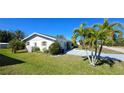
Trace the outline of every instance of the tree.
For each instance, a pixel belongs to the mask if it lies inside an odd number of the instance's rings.
[[[12,53],[16,53],[16,51],[24,48],[25,46],[25,44],[21,41],[17,39],[14,39],[10,41],[9,44],[9,45],[12,49]]]
[[[102,53],[103,44],[106,44],[111,42],[113,45],[114,41],[115,43],[114,34],[118,33],[116,34],[120,34],[123,33],[119,30],[117,29],[119,28],[123,28],[123,25],[122,24],[117,22],[113,23],[110,24],[108,21],[108,19],[104,19],[104,23],[102,24],[96,24],[92,27],[96,28],[97,27],[99,32],[101,33],[100,36],[99,41],[100,39],[100,50],[98,55],[100,58],[101,51]]]
[[[24,38],[24,33],[20,30],[16,30],[14,34],[15,36],[15,38],[10,41],[9,44],[12,49],[12,52],[15,53],[16,53],[16,51],[24,48],[25,46],[24,42],[20,41]]]
[[[61,47],[60,49],[60,44],[57,42],[53,43],[52,43],[49,48],[49,50],[50,54],[55,55],[60,54],[61,50],[60,52]]]
[[[10,31],[4,30],[0,30],[0,42],[8,42],[14,38],[14,33]]]
[[[77,36],[74,34],[72,37],[72,42],[75,48],[77,45],[77,41],[76,43]]]
[[[16,29],[15,34],[16,39],[20,40],[24,38],[24,32],[21,31],[21,30],[17,30]]]
[[[74,30],[73,35],[73,37],[75,37],[75,39],[73,38],[71,39],[75,41],[72,42],[76,42],[76,41],[78,38],[78,36],[82,45],[83,48],[84,46],[87,55],[87,59],[88,58],[91,65],[95,66],[100,59],[101,51],[102,53],[103,44],[107,44],[109,40],[110,41],[114,41],[114,34],[116,33],[120,33],[121,31],[117,29],[113,28],[116,26],[117,27],[122,27],[122,24],[118,23],[109,24],[108,20],[106,19],[105,19],[103,24],[96,24],[92,26],[94,27],[84,27],[84,23],[80,25],[80,27],[79,28]],[[90,56],[87,51],[88,49],[89,47],[91,51],[91,52]]]
[[[84,23],[82,23],[79,28],[75,29],[73,33],[72,40],[72,41],[74,45],[77,44],[77,42],[76,44],[78,37],[80,41],[82,41],[81,45],[82,43],[81,47],[82,45],[82,50],[83,48],[84,47],[88,58],[90,63],[92,64],[90,57],[87,50],[87,45],[86,47],[87,42],[85,42],[89,39],[86,37],[89,37],[88,29],[83,26],[87,25]]]
[[[84,41],[83,41],[87,35],[87,32],[85,26],[87,24],[83,23],[82,23],[79,28],[76,28],[73,33],[72,40],[73,44],[76,45],[77,45],[77,44],[76,40],[78,39],[79,36],[79,40],[82,44],[82,49],[84,46]]]
[[[57,41],[64,40],[66,41],[66,38],[62,35],[57,35],[56,37]]]

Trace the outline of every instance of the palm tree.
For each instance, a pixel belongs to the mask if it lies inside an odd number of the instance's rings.
[[[117,29],[115,29],[115,27],[119,28],[123,28],[123,25],[120,23],[116,23],[118,22],[112,23],[110,24],[108,21],[108,19],[104,19],[104,23],[102,24],[96,24],[92,27],[96,28],[97,27],[100,33],[99,36],[100,36],[99,41],[100,39],[100,49],[98,54],[99,58],[102,51],[103,45],[104,44],[109,43],[107,42],[111,40],[113,42],[114,42],[114,34],[117,34],[115,33],[120,34],[121,34],[121,31]],[[109,39],[110,39],[110,40],[109,40]]]
[[[75,41],[79,38],[82,43],[81,42],[82,49],[85,48],[86,53],[89,60],[90,64],[92,64],[92,62],[88,53],[87,49],[87,45],[85,44],[90,43],[87,41],[89,41],[87,37],[88,37],[89,33],[87,28],[85,28],[85,25],[87,24],[83,23],[82,23],[79,28],[75,29],[73,33],[72,40],[72,41],[74,45],[78,43],[75,43],[78,41]]]
[[[76,41],[77,37],[74,33],[72,37],[72,42],[75,48],[77,46],[77,42]]]
[[[21,47],[24,47],[24,43],[20,40],[24,38],[24,33],[20,30],[16,30],[14,34],[15,36],[15,38],[10,41],[9,44],[12,49],[12,52],[15,53],[17,53],[15,52],[19,49],[21,49]]]
[[[74,30],[73,35],[73,39],[72,37],[73,42],[77,42],[76,41],[79,36],[80,41],[84,42],[82,43],[82,47],[84,47],[86,51],[87,56],[91,65],[95,66],[98,61],[100,58],[101,53],[103,45],[104,44],[105,44],[109,41],[111,40],[109,40],[110,38],[113,42],[114,34],[116,33],[120,33],[121,31],[117,29],[113,28],[116,27],[120,27],[118,28],[122,27],[122,24],[118,23],[109,24],[108,20],[106,19],[105,19],[103,24],[96,24],[92,26],[94,27],[83,27],[85,26],[84,23],[80,25],[80,27],[79,28]],[[89,55],[87,51],[88,47],[92,48],[91,49],[91,55]],[[99,47],[100,45],[100,49]],[[95,53],[94,51],[95,49]]]
[[[86,35],[87,37],[87,32],[85,26],[87,24],[83,23],[82,23],[79,28],[78,28],[74,30],[72,40],[73,38],[73,42],[76,42],[77,38],[80,37],[80,41],[82,41],[82,48],[85,46],[83,40],[84,42]]]
[[[16,29],[15,34],[16,39],[20,40],[24,38],[24,34],[21,30],[17,30]]]

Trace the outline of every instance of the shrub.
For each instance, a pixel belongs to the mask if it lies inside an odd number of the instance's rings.
[[[17,42],[18,45],[17,50],[21,50],[25,48],[25,43],[21,41]]]
[[[32,47],[32,52],[36,52],[40,51],[40,48],[38,47]]]
[[[49,49],[48,51],[46,48],[43,48],[43,53],[49,53]]]
[[[58,42],[54,42],[56,43],[51,44],[49,48],[49,50],[50,54],[55,55],[60,54],[61,53],[60,48],[60,46]]]
[[[24,42],[21,41],[17,39],[14,39],[10,41],[8,47],[8,48],[12,48],[12,52],[16,53],[17,50],[20,50],[25,48],[25,46]]]

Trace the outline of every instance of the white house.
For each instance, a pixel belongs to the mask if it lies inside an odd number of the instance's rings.
[[[23,41],[25,42],[27,50],[30,52],[32,51],[32,47],[39,47],[41,52],[44,48],[49,49],[49,46],[53,43],[57,41],[59,42],[62,49],[66,50],[67,48],[67,41],[65,40],[59,39],[61,40],[56,40],[58,39],[52,36],[46,35],[44,34],[34,33],[30,35],[22,40]]]

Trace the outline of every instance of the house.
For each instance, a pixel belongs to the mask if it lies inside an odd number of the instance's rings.
[[[35,33],[32,34],[28,36],[21,41],[24,41],[25,42],[27,50],[30,52],[32,52],[32,47],[39,47],[41,52],[42,50],[43,52],[44,47],[46,49],[49,49],[49,46],[53,43],[57,41],[60,45],[61,47],[61,49],[66,50],[67,50],[67,40],[63,39],[58,39],[55,37],[43,34]]]
[[[0,48],[7,48],[7,47],[9,43],[4,43],[0,42]]]

